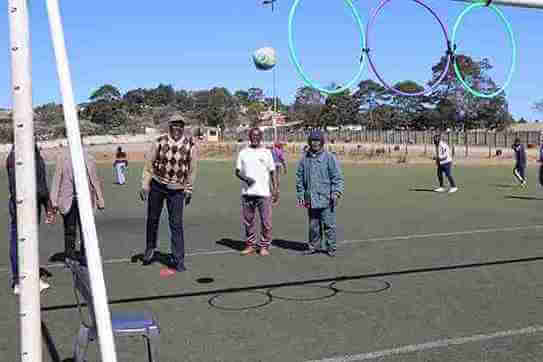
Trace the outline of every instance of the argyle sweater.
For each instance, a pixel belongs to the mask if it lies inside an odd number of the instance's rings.
[[[169,189],[182,190],[187,193],[192,193],[193,189],[193,183],[196,175],[197,163],[197,148],[192,138],[184,136],[177,142],[167,134],[159,137],[155,140],[151,148],[147,153],[145,157],[145,164],[142,177],[142,188],[146,190],[150,190],[150,184],[153,179],[158,182],[167,186]]]

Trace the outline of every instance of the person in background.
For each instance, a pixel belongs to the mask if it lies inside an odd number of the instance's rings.
[[[322,251],[331,257],[335,256],[337,247],[336,240],[336,209],[344,191],[344,179],[340,165],[336,157],[331,153],[324,150],[325,136],[320,130],[313,130],[308,136],[308,151],[302,157],[297,167],[296,176],[297,207],[308,208],[309,229],[308,238],[308,250],[304,253],[308,256]]]
[[[437,175],[439,184],[438,188],[433,191],[438,192],[445,192],[443,174],[445,174],[449,182],[450,186],[449,193],[454,193],[458,191],[458,189],[452,176],[452,159],[450,149],[448,145],[442,139],[441,134],[434,135],[433,141],[436,148],[436,156],[432,157],[436,161],[437,171]]]
[[[281,143],[277,142],[273,144],[271,151],[273,159],[275,166],[275,173],[277,181],[277,186],[280,187],[280,178],[281,170],[285,176],[287,173],[287,163],[285,159],[283,147]]]
[[[55,174],[53,178],[51,197],[51,201],[53,209],[50,218],[54,223],[56,213],[60,212],[63,218],[64,236],[65,247],[64,250],[64,258],[74,259],[86,263],[85,255],[84,240],[81,225],[78,198],[76,191],[75,184],[71,153],[69,147],[64,147],[57,157]],[[92,207],[101,210],[105,207],[101,180],[98,178],[95,158],[90,154],[85,146],[83,146],[83,156],[86,168]],[[78,254],[76,251],[76,247],[77,229],[79,230],[80,242],[80,250]]]
[[[115,160],[113,164],[116,174],[116,178],[117,184],[122,185],[126,184],[125,172],[128,166],[128,161],[126,153],[121,149],[123,148],[119,146],[116,153]]]
[[[20,294],[19,281],[18,256],[17,235],[17,218],[16,195],[15,156],[14,145],[12,147],[6,161],[6,167],[8,175],[9,195],[8,205],[10,220],[9,219],[10,242],[10,258],[12,274],[12,280],[11,285],[14,295]],[[51,212],[51,204],[47,182],[46,167],[38,147],[35,143],[36,176],[37,190],[37,201],[38,223],[40,223],[42,207]],[[40,278],[40,292],[47,289],[51,286],[45,281]]]
[[[272,238],[272,204],[278,203],[279,197],[279,190],[276,179],[276,167],[270,150],[262,146],[262,131],[258,128],[252,128],[249,132],[250,145],[241,150],[237,159],[235,173],[236,177],[240,179],[242,188],[241,203],[242,223],[245,229],[245,238],[246,248],[240,253],[243,255],[253,255],[258,251],[260,256],[268,256]],[[256,213],[257,209],[260,216],[261,228],[261,234],[260,241],[257,243],[257,234]]]
[[[143,258],[143,265],[150,265],[153,261],[154,254],[157,247],[158,227],[165,200],[167,205],[170,231],[171,251],[173,269],[178,272],[185,272],[185,246],[183,222],[183,208],[191,203],[194,182],[197,172],[198,148],[192,136],[185,134],[185,122],[181,116],[172,116],[168,124],[168,133],[157,138],[145,157],[145,163],[142,176],[142,189],[139,196],[142,201],[148,201],[147,210],[147,220],[146,247]]]
[[[527,159],[526,152],[525,148],[523,144],[521,144],[520,138],[516,138],[513,143],[512,148],[515,153],[515,165],[513,169],[513,173],[516,179],[520,182],[520,186],[525,187],[527,183],[526,180],[525,174],[527,163]]]

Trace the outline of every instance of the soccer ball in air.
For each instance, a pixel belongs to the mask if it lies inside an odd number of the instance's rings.
[[[253,53],[252,57],[255,65],[258,70],[269,70],[273,68],[276,64],[277,59],[276,58],[276,53],[274,49],[270,47],[265,47],[257,50]]]

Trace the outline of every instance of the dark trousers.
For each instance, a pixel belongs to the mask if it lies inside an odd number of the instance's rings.
[[[438,165],[437,172],[438,179],[440,187],[444,187],[444,181],[443,174],[445,174],[449,182],[451,188],[452,187],[456,187],[455,181],[454,180],[451,174],[451,167],[452,163],[448,161],[448,163]]]
[[[327,207],[329,208],[317,209],[312,208],[308,209],[309,225],[309,236],[308,234],[309,247],[313,249],[326,250],[336,250],[337,247],[336,242],[336,216],[335,209],[331,207]]]
[[[543,163],[540,167],[539,172],[539,178],[540,186],[543,186]]]
[[[66,255],[73,254],[76,248],[76,244],[77,230],[79,230],[79,234],[81,242],[81,249],[80,247],[81,256],[85,257],[84,239],[82,231],[81,222],[77,199],[78,198],[74,197],[72,203],[70,210],[65,214],[63,215],[64,235],[65,247],[65,251]]]
[[[519,182],[523,183],[526,181],[525,174],[526,165],[520,164],[516,164],[513,170],[513,173],[515,177],[519,180]]]
[[[10,255],[10,259],[12,272],[12,283],[14,284],[18,283],[19,278],[18,259],[17,234],[17,214],[16,203],[14,199],[10,197],[8,204],[9,214],[10,218],[9,223],[10,245],[9,251]],[[41,217],[41,211],[42,203],[38,202],[38,224]]]
[[[177,258],[178,265],[183,265],[185,253],[184,248],[184,239],[183,216],[185,193],[181,190],[173,190],[169,189],[164,185],[152,179],[151,188],[148,198],[148,207],[147,224],[146,245],[147,249],[155,249],[157,246],[157,236],[160,219],[165,199],[167,204],[169,225],[170,230],[171,250],[172,254]]]

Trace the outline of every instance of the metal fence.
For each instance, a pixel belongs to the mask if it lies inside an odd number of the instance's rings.
[[[326,131],[327,142],[332,143],[353,143],[364,144],[369,143],[393,145],[423,145],[432,143],[432,138],[436,133],[432,131],[385,130],[360,130],[362,131],[342,129],[344,130]],[[473,146],[487,146],[493,148],[507,148],[511,146],[516,138],[520,138],[521,142],[529,147],[534,147],[540,144],[540,131],[518,131],[514,132],[510,131],[501,132],[487,131],[476,131],[458,132],[453,131],[441,133],[448,145]],[[303,130],[290,131],[284,128],[277,128],[277,139],[283,142],[306,142],[309,131]],[[233,142],[247,140],[247,131],[241,132],[225,132],[222,140]],[[264,132],[264,142],[272,142],[275,138],[274,129],[266,129]]]

